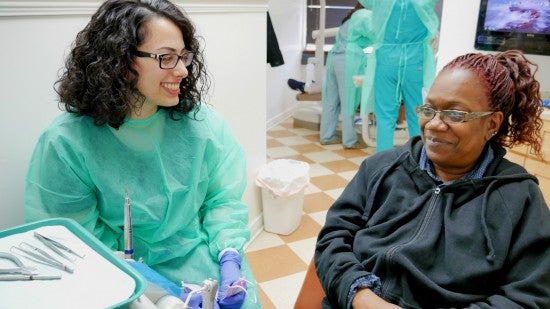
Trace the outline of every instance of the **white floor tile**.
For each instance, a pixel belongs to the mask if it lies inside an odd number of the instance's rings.
[[[326,221],[326,217],[327,211],[325,210],[326,211],[321,211],[307,214],[310,216],[310,217],[322,226],[324,226],[324,225]]]
[[[322,176],[334,174],[334,172],[320,164],[316,163],[312,163],[314,164],[310,164],[310,173],[309,171],[310,177],[312,177]]]
[[[338,175],[339,175],[345,179],[349,181],[354,177],[357,172],[356,170],[352,170],[354,171],[349,171],[338,173]]]
[[[349,160],[359,165],[364,161],[364,158],[365,160],[367,156],[365,153],[365,157],[356,157],[348,159]]]
[[[250,252],[268,248],[277,246],[282,245],[286,244],[285,243],[278,235],[264,231],[262,231],[249,245],[246,250],[246,252]]]
[[[296,273],[289,276],[283,277],[273,280],[261,283],[259,284],[266,293],[276,308],[281,309],[289,309],[293,308],[305,277],[306,271],[302,272]]]
[[[307,194],[305,195],[314,193],[323,192],[319,188],[314,185],[310,183],[306,186],[304,193]]]
[[[324,191],[324,192],[335,200],[341,195],[344,190],[344,188],[340,188],[338,189],[328,190]]]
[[[286,244],[308,265],[313,257],[317,238],[314,237],[290,243]]]
[[[267,153],[268,157],[276,159],[279,158],[291,155],[295,155],[299,154],[298,152],[288,147],[284,146],[282,147],[275,147],[267,149]]]
[[[291,137],[286,137],[278,138],[277,140],[285,145],[290,146],[296,145],[311,144],[311,141],[302,137],[298,136],[293,136]]]
[[[329,151],[321,151],[319,152],[313,152],[304,154],[306,157],[316,162],[320,163],[339,160],[345,159],[343,157],[338,155],[333,152]]]

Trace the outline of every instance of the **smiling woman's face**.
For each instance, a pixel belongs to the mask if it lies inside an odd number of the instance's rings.
[[[445,181],[459,179],[473,169],[486,144],[492,137],[492,133],[497,131],[500,124],[500,112],[485,117],[481,117],[467,122],[448,124],[442,121],[438,114],[432,120],[419,119],[422,139],[428,156],[433,163],[437,174]],[[440,72],[430,90],[426,99],[425,105],[429,106],[436,110],[457,110],[467,112],[482,112],[491,111],[486,93],[485,83],[474,73],[465,69],[453,68]]]
[[[142,107],[129,116],[136,119],[149,117],[156,112],[159,106],[167,107],[179,104],[180,85],[183,79],[187,77],[188,72],[183,61],[178,61],[177,65],[172,69],[160,69],[158,60],[153,58],[140,57],[136,57],[134,66],[139,75],[136,87],[139,91],[146,99]],[[179,28],[170,20],[163,18],[152,18],[142,27],[146,27],[146,37],[143,42],[138,48],[139,51],[156,54],[165,54],[170,53],[179,55],[185,50],[185,46],[182,34]]]

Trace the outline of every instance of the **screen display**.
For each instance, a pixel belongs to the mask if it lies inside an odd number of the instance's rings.
[[[480,0],[480,6],[474,47],[479,50],[496,51],[501,51],[513,49],[518,49],[529,54],[550,55],[550,0]]]
[[[514,1],[506,0],[488,0],[485,15],[484,29],[491,31],[502,31],[528,33],[546,34],[550,34],[550,0],[518,0]]]

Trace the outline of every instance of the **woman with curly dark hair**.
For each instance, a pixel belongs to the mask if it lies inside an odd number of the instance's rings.
[[[243,247],[250,237],[248,226],[248,207],[240,200],[246,185],[245,153],[223,118],[202,101],[209,87],[209,82],[200,45],[193,23],[178,7],[166,0],[108,0],[102,4],[84,29],[78,33],[62,75],[56,84],[61,106],[66,110],[41,135],[34,151],[26,180],[25,205],[26,222],[53,217],[68,217],[77,221],[113,250],[124,249],[123,212],[126,191],[132,202],[134,256],[176,285],[183,282],[201,285],[208,277],[219,281],[218,305],[222,308],[256,308],[257,300],[256,287],[244,283],[255,281],[243,253]],[[235,286],[230,295],[225,293],[229,286]]]
[[[366,158],[356,175],[328,212],[325,225],[318,236],[314,261],[318,275],[326,294],[324,308],[550,308],[550,212],[535,177],[520,166],[505,159],[505,145],[528,144],[534,154],[540,155],[543,106],[539,90],[540,84],[534,77],[537,67],[519,51],[512,50],[494,54],[471,53],[455,58],[440,71],[423,104],[416,109],[422,136],[412,138],[406,145]]]
[[[97,125],[108,124],[114,128],[119,128],[130,113],[138,114],[149,107],[145,94],[141,93],[138,84],[139,73],[136,66],[136,57],[150,57],[159,61],[159,65],[165,63],[172,66],[181,60],[187,70],[186,76],[175,78],[180,79],[178,96],[170,94],[173,102],[177,96],[177,104],[156,104],[161,108],[167,110],[172,118],[176,119],[192,111],[197,112],[195,107],[208,90],[209,82],[198,40],[193,23],[180,12],[176,6],[167,1],[107,1],[99,11],[94,15],[89,23],[77,36],[72,50],[66,62],[64,73],[56,83],[60,101],[68,112],[91,117]],[[181,55],[174,50],[169,48],[161,51],[166,55],[160,60],[156,55],[144,53],[138,50],[147,38],[153,37],[143,25],[153,18],[163,18],[174,23],[181,33],[186,48]],[[176,69],[166,68],[165,73],[175,72],[181,75]]]

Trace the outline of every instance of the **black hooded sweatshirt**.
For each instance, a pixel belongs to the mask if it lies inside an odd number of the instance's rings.
[[[352,284],[359,278],[372,273],[381,279],[381,298],[405,308],[550,308],[550,212],[539,187],[537,179],[522,167],[503,158],[506,151],[500,146],[492,145],[495,156],[482,179],[458,180],[450,184],[438,185],[418,164],[423,143],[418,136],[410,140],[406,145],[372,155],[362,163],[358,172],[327,213],[326,222],[318,237],[314,259],[318,275],[327,296],[322,308],[347,308],[351,300],[347,298]]]

